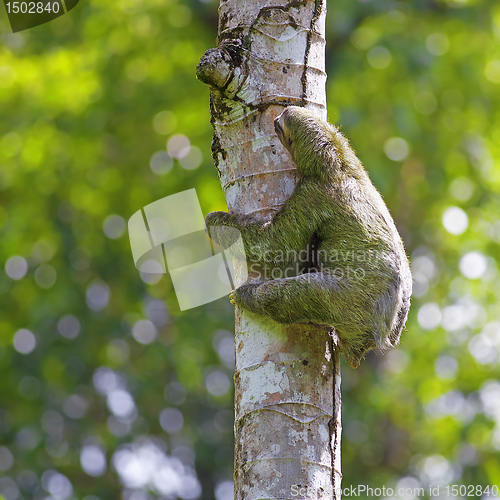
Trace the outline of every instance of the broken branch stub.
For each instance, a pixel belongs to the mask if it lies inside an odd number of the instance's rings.
[[[198,79],[216,90],[222,90],[233,75],[234,65],[229,53],[222,48],[209,49],[202,58],[197,68],[197,75]]]

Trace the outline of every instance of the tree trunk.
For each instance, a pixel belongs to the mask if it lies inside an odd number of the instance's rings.
[[[212,147],[213,155],[230,212],[257,214],[264,219],[272,216],[292,192],[295,184],[296,172],[293,162],[275,134],[273,120],[290,104],[312,108],[326,118],[325,28],[326,0],[312,0],[220,0],[218,47],[205,53],[198,67],[198,78],[211,87],[211,114],[215,132]],[[340,408],[341,404],[339,358],[336,337],[332,329],[311,325],[280,325],[268,319],[237,308],[235,331],[236,354],[235,391],[235,500],[312,498],[329,500],[340,498]]]

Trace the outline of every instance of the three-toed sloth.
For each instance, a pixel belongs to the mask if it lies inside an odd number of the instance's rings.
[[[275,120],[275,129],[281,142],[290,153],[297,167],[299,179],[292,194],[279,211],[269,221],[260,221],[251,215],[230,214],[225,212],[213,212],[207,215],[206,224],[213,239],[223,244],[224,231],[217,231],[217,226],[235,227],[241,232],[247,261],[272,270],[267,277],[246,282],[231,294],[232,301],[241,307],[284,324],[311,322],[335,327],[342,351],[349,365],[355,369],[367,351],[376,347],[383,350],[397,344],[408,315],[412,285],[409,263],[400,237],[388,209],[344,135],[335,127],[320,119],[310,111],[300,107],[290,106]]]

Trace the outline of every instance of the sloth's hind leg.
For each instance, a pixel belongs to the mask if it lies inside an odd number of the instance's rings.
[[[368,351],[377,346],[371,331],[374,325],[368,324],[366,315],[371,313],[355,303],[354,295],[348,281],[339,279],[332,275],[321,273],[308,273],[296,277],[271,280],[243,285],[236,290],[233,295],[234,302],[244,308],[260,315],[266,316],[281,324],[288,324],[304,322],[310,322],[335,326],[339,337],[341,350],[344,354],[347,362],[352,368],[357,368],[360,361]]]
[[[270,280],[256,283],[249,283],[241,286],[234,292],[234,300],[238,305],[255,313],[270,317],[279,323],[286,324],[301,322],[311,322],[330,325],[338,322],[339,316],[338,305],[345,302],[338,295],[342,293],[343,288],[336,277],[322,273],[307,273],[295,277]]]

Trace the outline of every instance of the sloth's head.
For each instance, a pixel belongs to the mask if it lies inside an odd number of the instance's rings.
[[[283,146],[290,152],[299,172],[303,177],[315,179],[321,181],[327,181],[334,171],[348,172],[352,175],[360,175],[364,171],[360,163],[343,134],[334,126],[325,121],[312,111],[296,106],[288,106],[274,121],[275,130]]]
[[[306,142],[311,142],[328,127],[316,114],[304,108],[295,106],[290,106],[285,108],[281,115],[274,120],[274,124],[277,135],[284,146],[292,155],[296,149],[298,144],[302,145]]]
[[[282,144],[291,154],[299,172],[305,177],[316,178],[320,180],[326,180],[334,159],[331,154],[336,152],[336,139],[335,134],[337,130],[311,111],[301,107],[289,106],[274,121],[275,130]]]

